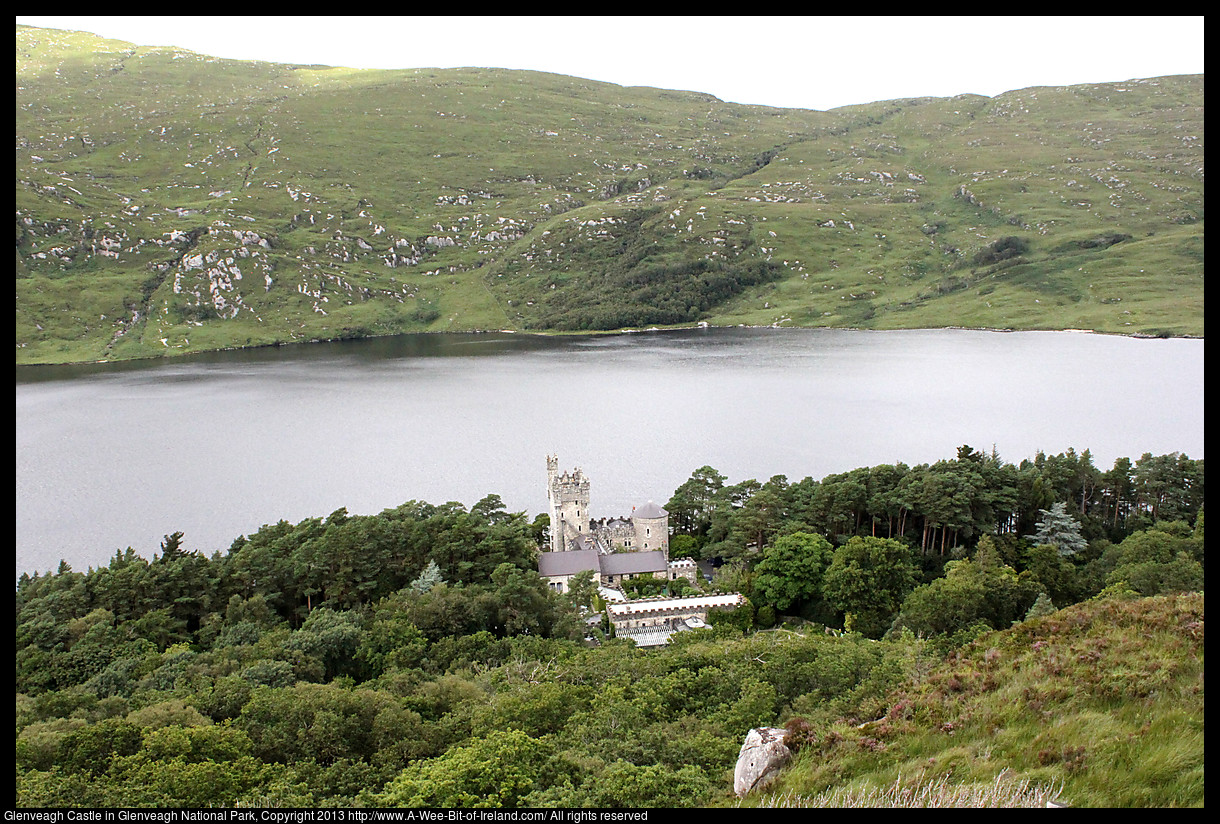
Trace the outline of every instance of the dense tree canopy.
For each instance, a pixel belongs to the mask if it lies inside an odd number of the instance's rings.
[[[833,550],[828,541],[819,535],[799,532],[779,537],[764,550],[762,560],[755,569],[754,590],[761,599],[783,612],[821,597],[823,576],[830,562]]]
[[[905,545],[892,539],[855,536],[834,552],[832,561],[825,575],[823,590],[828,601],[839,610],[854,617],[853,627],[869,635],[879,635],[889,628],[890,622],[905,597],[915,586],[917,569],[913,552]]]

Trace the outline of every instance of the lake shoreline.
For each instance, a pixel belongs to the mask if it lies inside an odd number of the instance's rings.
[[[969,331],[1003,333],[1032,332],[1057,332],[1087,334],[1153,340],[1181,339],[1186,340],[1205,340],[1204,335],[1180,335],[1112,332],[1087,329],[1031,328],[951,326],[880,329],[867,327],[829,326],[792,326],[773,324],[698,324],[581,331],[557,330],[528,331],[509,329],[486,329],[400,332],[357,337],[341,336],[297,341],[239,345],[138,357],[72,361],[53,361],[15,364],[16,369],[64,366],[84,366],[175,361],[207,354],[302,346],[313,344],[382,339],[415,335],[467,335],[506,334],[545,338],[582,337],[596,337],[678,331],[695,331],[706,329],[834,330],[880,332],[915,331]]]

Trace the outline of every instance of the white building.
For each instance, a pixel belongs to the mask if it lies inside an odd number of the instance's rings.
[[[630,516],[593,521],[590,514],[590,482],[579,467],[572,472],[559,473],[557,456],[547,456],[548,485],[547,491],[549,508],[552,552],[596,548],[606,553],[622,550],[633,551],[660,551],[668,553],[668,512],[651,501],[634,509]],[[582,538],[592,543],[581,543]]]
[[[665,644],[673,633],[706,626],[709,611],[734,609],[745,603],[745,597],[737,593],[730,593],[680,598],[654,598],[608,604],[607,612],[616,637],[633,639],[638,646],[655,646]]]

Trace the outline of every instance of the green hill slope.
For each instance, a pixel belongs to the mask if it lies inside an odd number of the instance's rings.
[[[818,731],[767,793],[744,799],[749,806],[1031,806],[1054,800],[1076,807],[1100,806],[1119,807],[1203,806],[1204,800],[1204,596],[1200,593],[1127,600],[1116,598],[1090,601],[986,635],[931,669],[919,683],[896,695],[882,718],[862,724],[842,723]]]
[[[1203,334],[1203,77],[1193,76],[1013,92],[1001,96],[891,101],[820,112],[728,104],[706,94],[620,86],[549,74],[491,69],[372,71],[222,60],[174,49],[143,47],[84,34],[18,26],[16,47],[16,357],[18,363],[145,357],[227,347],[404,332],[489,329],[584,330],[699,322],[891,327],[962,325],[1013,328],[1086,328],[1125,333]]]

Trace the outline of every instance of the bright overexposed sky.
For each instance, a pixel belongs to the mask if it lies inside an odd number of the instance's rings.
[[[1056,86],[1204,72],[1204,17],[721,17],[717,16],[635,17],[363,17],[17,16],[16,23],[84,31],[149,46],[172,46],[224,58],[385,69],[472,66],[538,70],[615,83],[707,92],[729,102],[824,110],[845,105],[904,97],[999,93],[1032,86]]]

